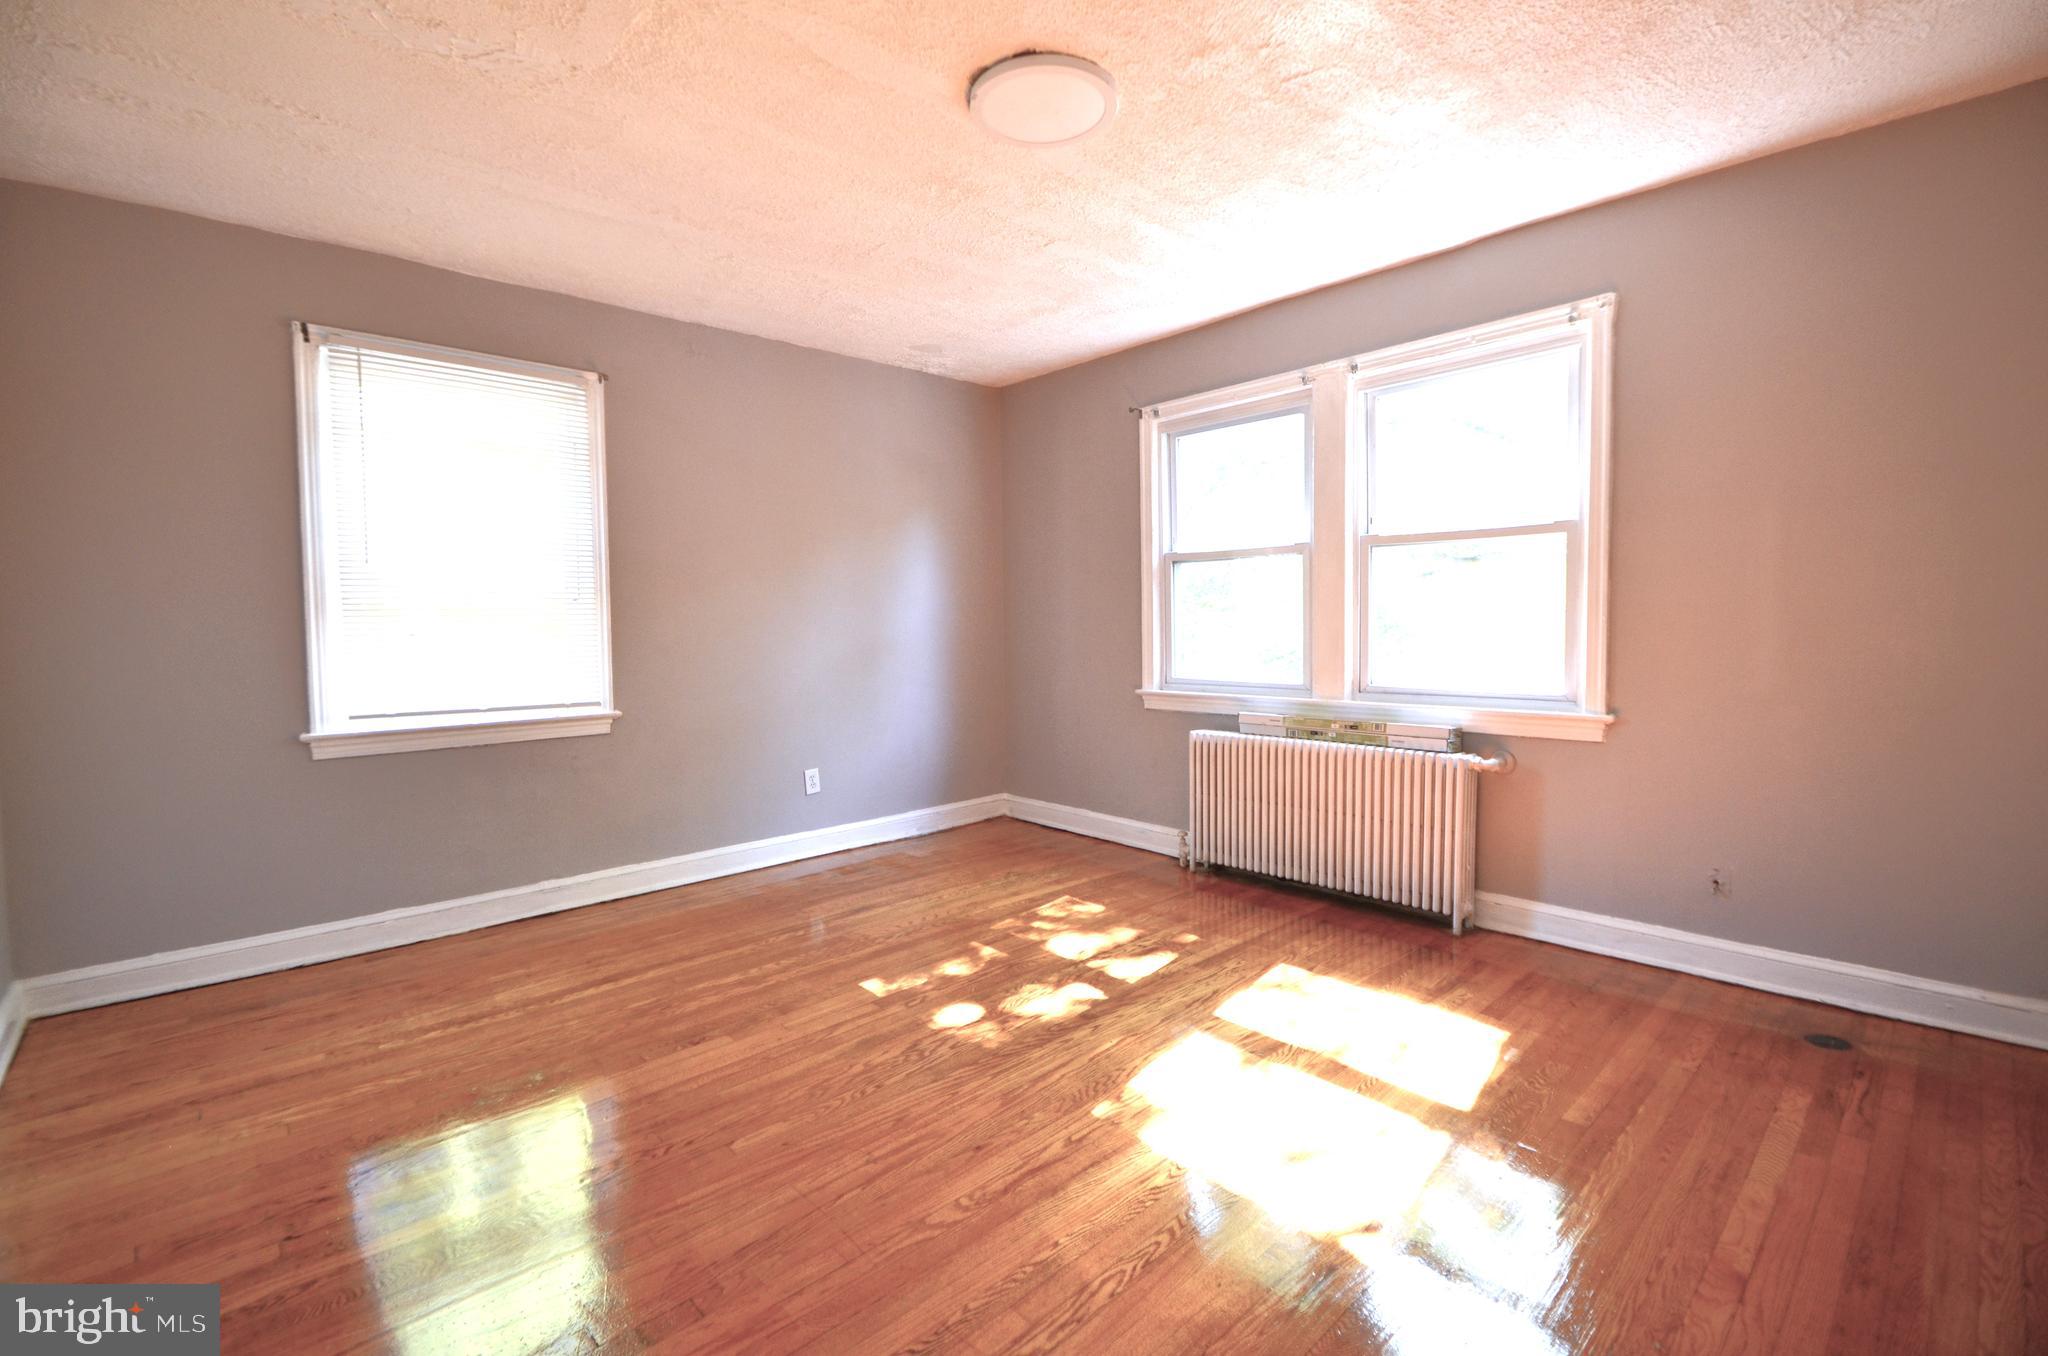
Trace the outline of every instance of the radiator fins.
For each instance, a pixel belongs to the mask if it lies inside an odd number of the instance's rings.
[[[1190,741],[1189,864],[1229,867],[1395,904],[1444,918],[1460,932],[1471,913],[1475,873],[1477,773],[1469,756],[1197,730]]]

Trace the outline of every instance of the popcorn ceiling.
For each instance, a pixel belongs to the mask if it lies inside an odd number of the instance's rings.
[[[2048,75],[2048,7],[2032,0],[1965,3],[1356,0],[1238,3],[1150,0],[649,3],[645,0],[14,0],[0,10],[0,175],[180,210],[978,382],[1005,384],[1595,201]],[[963,92],[973,71],[1019,49],[1067,50],[1103,63],[1118,81],[1123,107],[1109,128],[1072,148],[1032,150],[991,139],[967,118]]]

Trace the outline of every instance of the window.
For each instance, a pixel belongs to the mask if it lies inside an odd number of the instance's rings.
[[[1605,704],[1607,393],[1613,297],[1609,295],[1149,408],[1142,419],[1146,565],[1143,700],[1151,708],[1211,712],[1250,710],[1438,721],[1482,732],[1599,740],[1611,718]]]
[[[613,718],[604,524],[602,385],[596,374],[311,326],[300,326],[297,340],[311,731],[302,737],[318,758],[606,732]]]
[[[1167,435],[1170,504],[1166,607],[1183,624],[1172,628],[1167,670],[1175,680],[1222,688],[1241,686],[1307,690],[1306,582],[1309,545],[1308,410],[1284,406]]]

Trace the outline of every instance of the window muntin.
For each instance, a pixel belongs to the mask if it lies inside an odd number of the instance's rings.
[[[601,388],[596,374],[309,326],[302,328],[299,360],[308,596],[311,744],[356,736],[488,727],[522,724],[581,721],[572,733],[597,733],[589,722],[612,715],[604,537]]]
[[[1147,584],[1142,695],[1149,707],[1196,711],[1262,710],[1455,722],[1470,730],[1599,740],[1612,717],[1604,710],[1608,376],[1613,297],[1603,296],[1157,406],[1144,413]],[[1297,686],[1255,681],[1273,674],[1241,656],[1232,683],[1201,677],[1186,650],[1227,651],[1233,625],[1244,648],[1258,648],[1269,633],[1240,622],[1216,625],[1196,648],[1173,629],[1175,549],[1183,515],[1174,502],[1175,439],[1282,408],[1303,410],[1307,452],[1302,500],[1307,541],[1263,550],[1297,552],[1302,563],[1303,665]],[[1214,510],[1202,528],[1210,541],[1263,541],[1272,535]],[[1215,503],[1294,503],[1290,460],[1284,496],[1232,486]],[[1281,607],[1239,606],[1269,620]]]
[[[1297,402],[1193,423],[1166,434],[1168,551],[1164,554],[1163,607],[1169,620],[1168,681],[1190,685],[1305,691],[1309,658],[1307,611],[1311,455],[1309,410]]]

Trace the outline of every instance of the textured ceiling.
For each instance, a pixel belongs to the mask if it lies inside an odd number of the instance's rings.
[[[836,0],[0,0],[0,173],[351,246],[891,363],[998,385],[1641,187],[2048,75],[2048,6],[2037,0],[1754,0],[1375,0],[1067,0],[1051,3]],[[1123,108],[1110,128],[1071,148],[1036,151],[991,139],[965,115],[963,89],[979,66],[1025,48],[1067,50],[1102,62],[1118,79]]]

